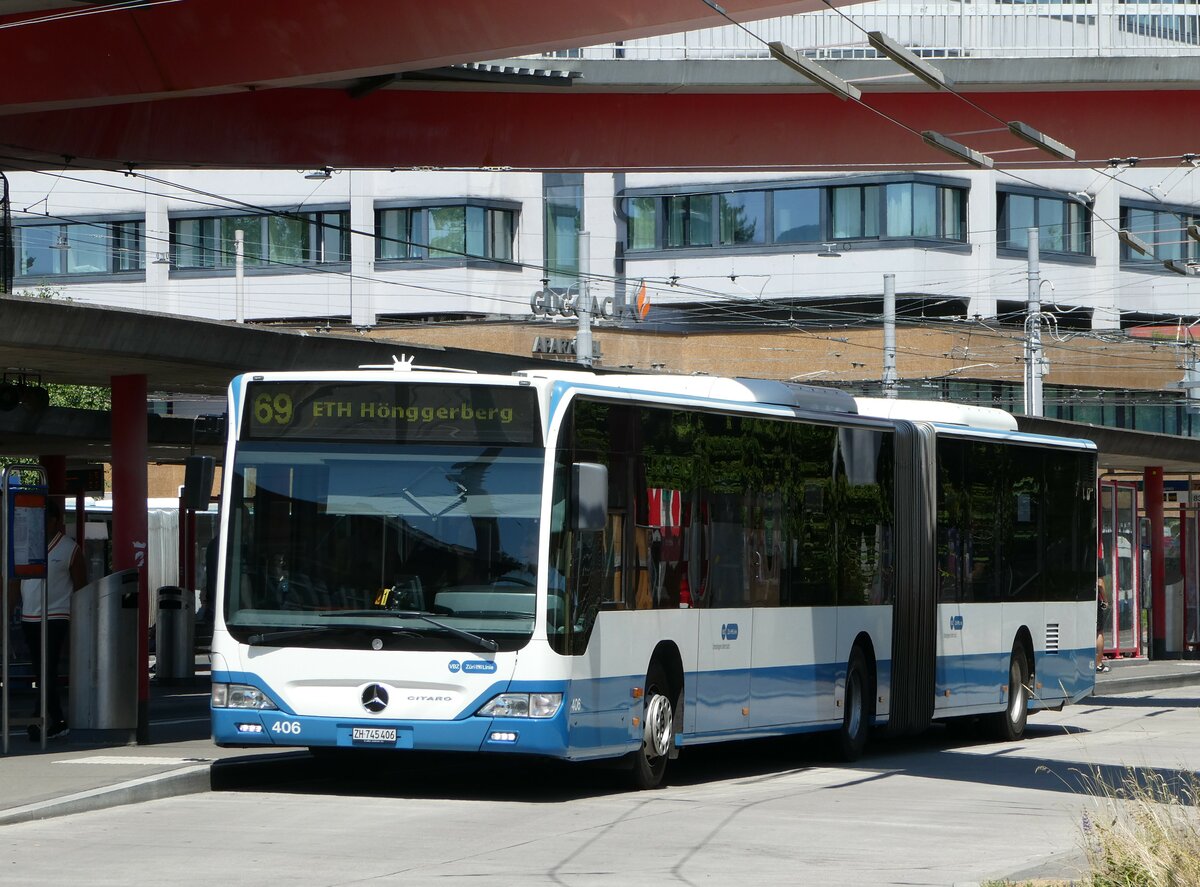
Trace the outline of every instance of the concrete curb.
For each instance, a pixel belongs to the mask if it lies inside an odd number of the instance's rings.
[[[0,812],[0,826],[39,820],[165,798],[210,791],[212,764],[206,763],[135,779],[113,785],[13,808]]]
[[[1155,675],[1120,677],[1107,677],[1102,681],[1097,681],[1095,696],[1120,695],[1189,686],[1193,686],[1200,682],[1200,676],[1193,673],[1176,673]]]

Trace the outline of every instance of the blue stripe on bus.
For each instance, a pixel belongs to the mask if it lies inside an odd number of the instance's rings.
[[[238,672],[214,673],[213,682],[245,683],[260,688],[280,707],[278,711],[213,709],[213,736],[218,745],[350,746],[352,727],[396,727],[396,748],[523,753],[578,760],[614,756],[638,748],[642,727],[632,722],[642,714],[643,701],[633,695],[645,680],[641,674],[560,682],[502,681],[489,686],[450,720],[388,720],[375,717],[316,717],[295,714],[257,675]],[[836,685],[844,679],[845,663],[826,663],[815,665],[695,672],[685,674],[685,733],[676,739],[679,744],[699,744],[722,739],[780,735],[828,729],[840,723],[843,709],[832,707]],[[939,683],[938,690],[950,689],[950,702],[939,714],[953,715],[955,707],[993,705],[1002,710],[1001,687],[1007,685],[1008,652],[939,658],[937,676],[962,675],[958,682]],[[1036,656],[1037,682],[1030,708],[1035,710],[1092,691],[1094,650],[1078,649],[1052,654],[1040,651]],[[563,706],[553,719],[475,717],[474,711],[496,694],[506,692],[563,692]],[[877,663],[877,684],[882,692],[891,684],[891,661]],[[497,742],[488,739],[495,732],[515,734],[516,740]],[[260,726],[262,732],[246,732],[245,723]]]

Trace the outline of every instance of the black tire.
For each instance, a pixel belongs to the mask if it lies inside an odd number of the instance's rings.
[[[843,723],[839,731],[838,749],[840,758],[844,761],[850,762],[858,760],[865,750],[874,720],[875,679],[861,648],[855,647],[848,663],[843,707],[844,707]]]
[[[642,718],[642,744],[638,751],[634,753],[631,771],[632,785],[639,790],[654,789],[662,784],[669,758],[670,746],[674,738],[674,706],[670,688],[663,668],[656,660],[649,667],[644,690],[644,704]]]
[[[995,738],[1001,741],[1016,741],[1021,739],[1025,733],[1028,715],[1030,670],[1023,646],[1019,641],[1014,646],[1010,659],[1007,699],[1007,703],[1004,711],[992,716],[992,732]]]

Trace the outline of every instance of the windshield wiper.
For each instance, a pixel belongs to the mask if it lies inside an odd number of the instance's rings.
[[[281,641],[303,640],[345,631],[352,632],[383,632],[399,636],[407,635],[411,637],[416,635],[407,629],[367,624],[347,624],[343,625],[316,626],[257,633],[248,636],[247,643],[251,646],[269,646]]]
[[[489,652],[495,652],[499,650],[499,645],[496,641],[451,625],[446,624],[435,619],[423,611],[411,610],[358,610],[356,611],[340,611],[323,613],[321,617],[350,616],[395,617],[415,618],[420,619],[445,631],[458,638],[469,642]]]

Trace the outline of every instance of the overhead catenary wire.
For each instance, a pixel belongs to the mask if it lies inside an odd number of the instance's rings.
[[[0,30],[10,30],[92,16],[143,10],[158,6],[173,5],[184,0],[124,0],[124,2],[110,2],[94,7],[64,10],[50,14],[12,21],[0,24]]]

